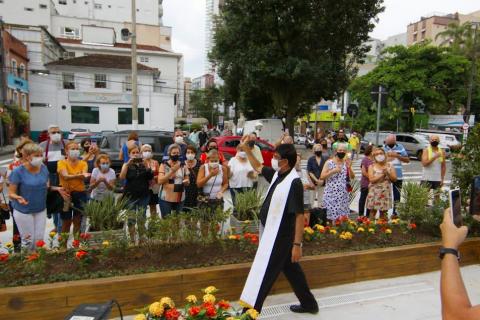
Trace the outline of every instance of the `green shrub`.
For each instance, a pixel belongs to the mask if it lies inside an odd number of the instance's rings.
[[[262,202],[264,192],[256,189],[252,189],[241,193],[236,193],[235,206],[234,216],[240,221],[251,220],[257,221]]]

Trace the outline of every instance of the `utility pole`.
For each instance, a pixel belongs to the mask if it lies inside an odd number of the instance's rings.
[[[472,26],[475,25],[474,34],[473,45],[473,49],[472,64],[470,76],[469,81],[468,91],[467,102],[464,117],[465,124],[469,122],[471,106],[472,96],[474,90],[475,82],[476,69],[477,51],[477,33],[480,22],[471,22]]]
[[[137,47],[136,40],[137,42],[136,27],[136,0],[131,0],[132,27],[131,40],[131,61],[132,67],[131,65],[132,73],[132,129],[137,131],[138,127],[138,96],[137,73]]]
[[[388,93],[382,85],[378,85],[378,89],[374,87],[372,93],[371,91],[371,95],[372,99],[376,100],[377,106],[377,110],[376,131],[376,146],[380,145],[379,144],[380,121],[381,115],[381,111],[382,97],[383,95],[387,95]]]

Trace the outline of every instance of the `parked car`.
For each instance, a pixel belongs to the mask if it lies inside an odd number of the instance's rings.
[[[240,142],[242,136],[222,136],[213,138],[217,143],[220,152],[222,152],[227,160],[228,160],[236,155],[236,148]],[[266,141],[261,139],[257,139],[256,144],[260,149],[264,160],[264,165],[270,167],[272,158],[274,153],[275,147]]]
[[[430,143],[428,139],[425,135],[409,133],[396,133],[397,142],[403,145],[407,152],[409,156],[415,157],[419,160],[421,160],[422,154],[425,148],[429,147]],[[450,148],[444,147],[447,158],[450,156]]]
[[[305,145],[307,138],[305,135],[295,135],[294,138],[295,144],[298,145]]]
[[[365,141],[365,143],[362,143],[364,149],[368,144],[376,145],[376,131],[369,131],[371,132],[366,132],[363,138],[363,141]],[[384,145],[384,142],[389,133],[393,133],[389,131],[380,131],[379,133],[379,137],[378,146],[380,146]]]
[[[112,168],[118,173],[123,165],[123,161],[119,159],[120,149],[127,140],[130,131],[128,130],[121,131],[104,135],[99,145],[101,152],[108,154],[112,161]],[[152,147],[153,158],[160,162],[162,162],[164,148],[174,142],[172,140],[173,132],[161,131],[137,130],[139,140],[141,144],[150,144]],[[188,144],[193,144],[187,137],[184,141]]]
[[[448,132],[437,130],[432,130],[419,129],[415,130],[415,134],[420,134],[424,135],[428,137],[429,140],[432,135],[437,135],[440,139],[440,146],[444,148],[448,147],[451,149],[460,149],[462,144],[457,138],[454,134]]]

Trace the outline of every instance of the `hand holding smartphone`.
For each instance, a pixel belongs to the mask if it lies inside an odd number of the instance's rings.
[[[460,190],[458,189],[454,189],[449,191],[449,198],[450,202],[451,214],[453,222],[457,227],[461,227],[462,225],[461,205],[461,201]]]

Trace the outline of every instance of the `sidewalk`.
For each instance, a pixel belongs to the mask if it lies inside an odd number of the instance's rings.
[[[382,280],[368,281],[312,290],[319,303],[320,311],[315,315],[302,315],[294,314],[289,311],[289,305],[298,303],[294,294],[283,294],[268,297],[260,319],[285,320],[300,319],[316,319],[329,320],[333,319],[350,320],[405,320],[426,320],[441,319],[440,288],[440,271],[418,275]],[[469,296],[473,305],[480,303],[480,266],[475,265],[462,268],[462,273]],[[123,319],[133,320],[135,316],[128,316]],[[383,269],[378,272],[389,272]]]
[[[13,155],[15,151],[15,147],[17,146],[11,145],[7,145],[0,147],[0,156],[11,155],[13,160]]]

